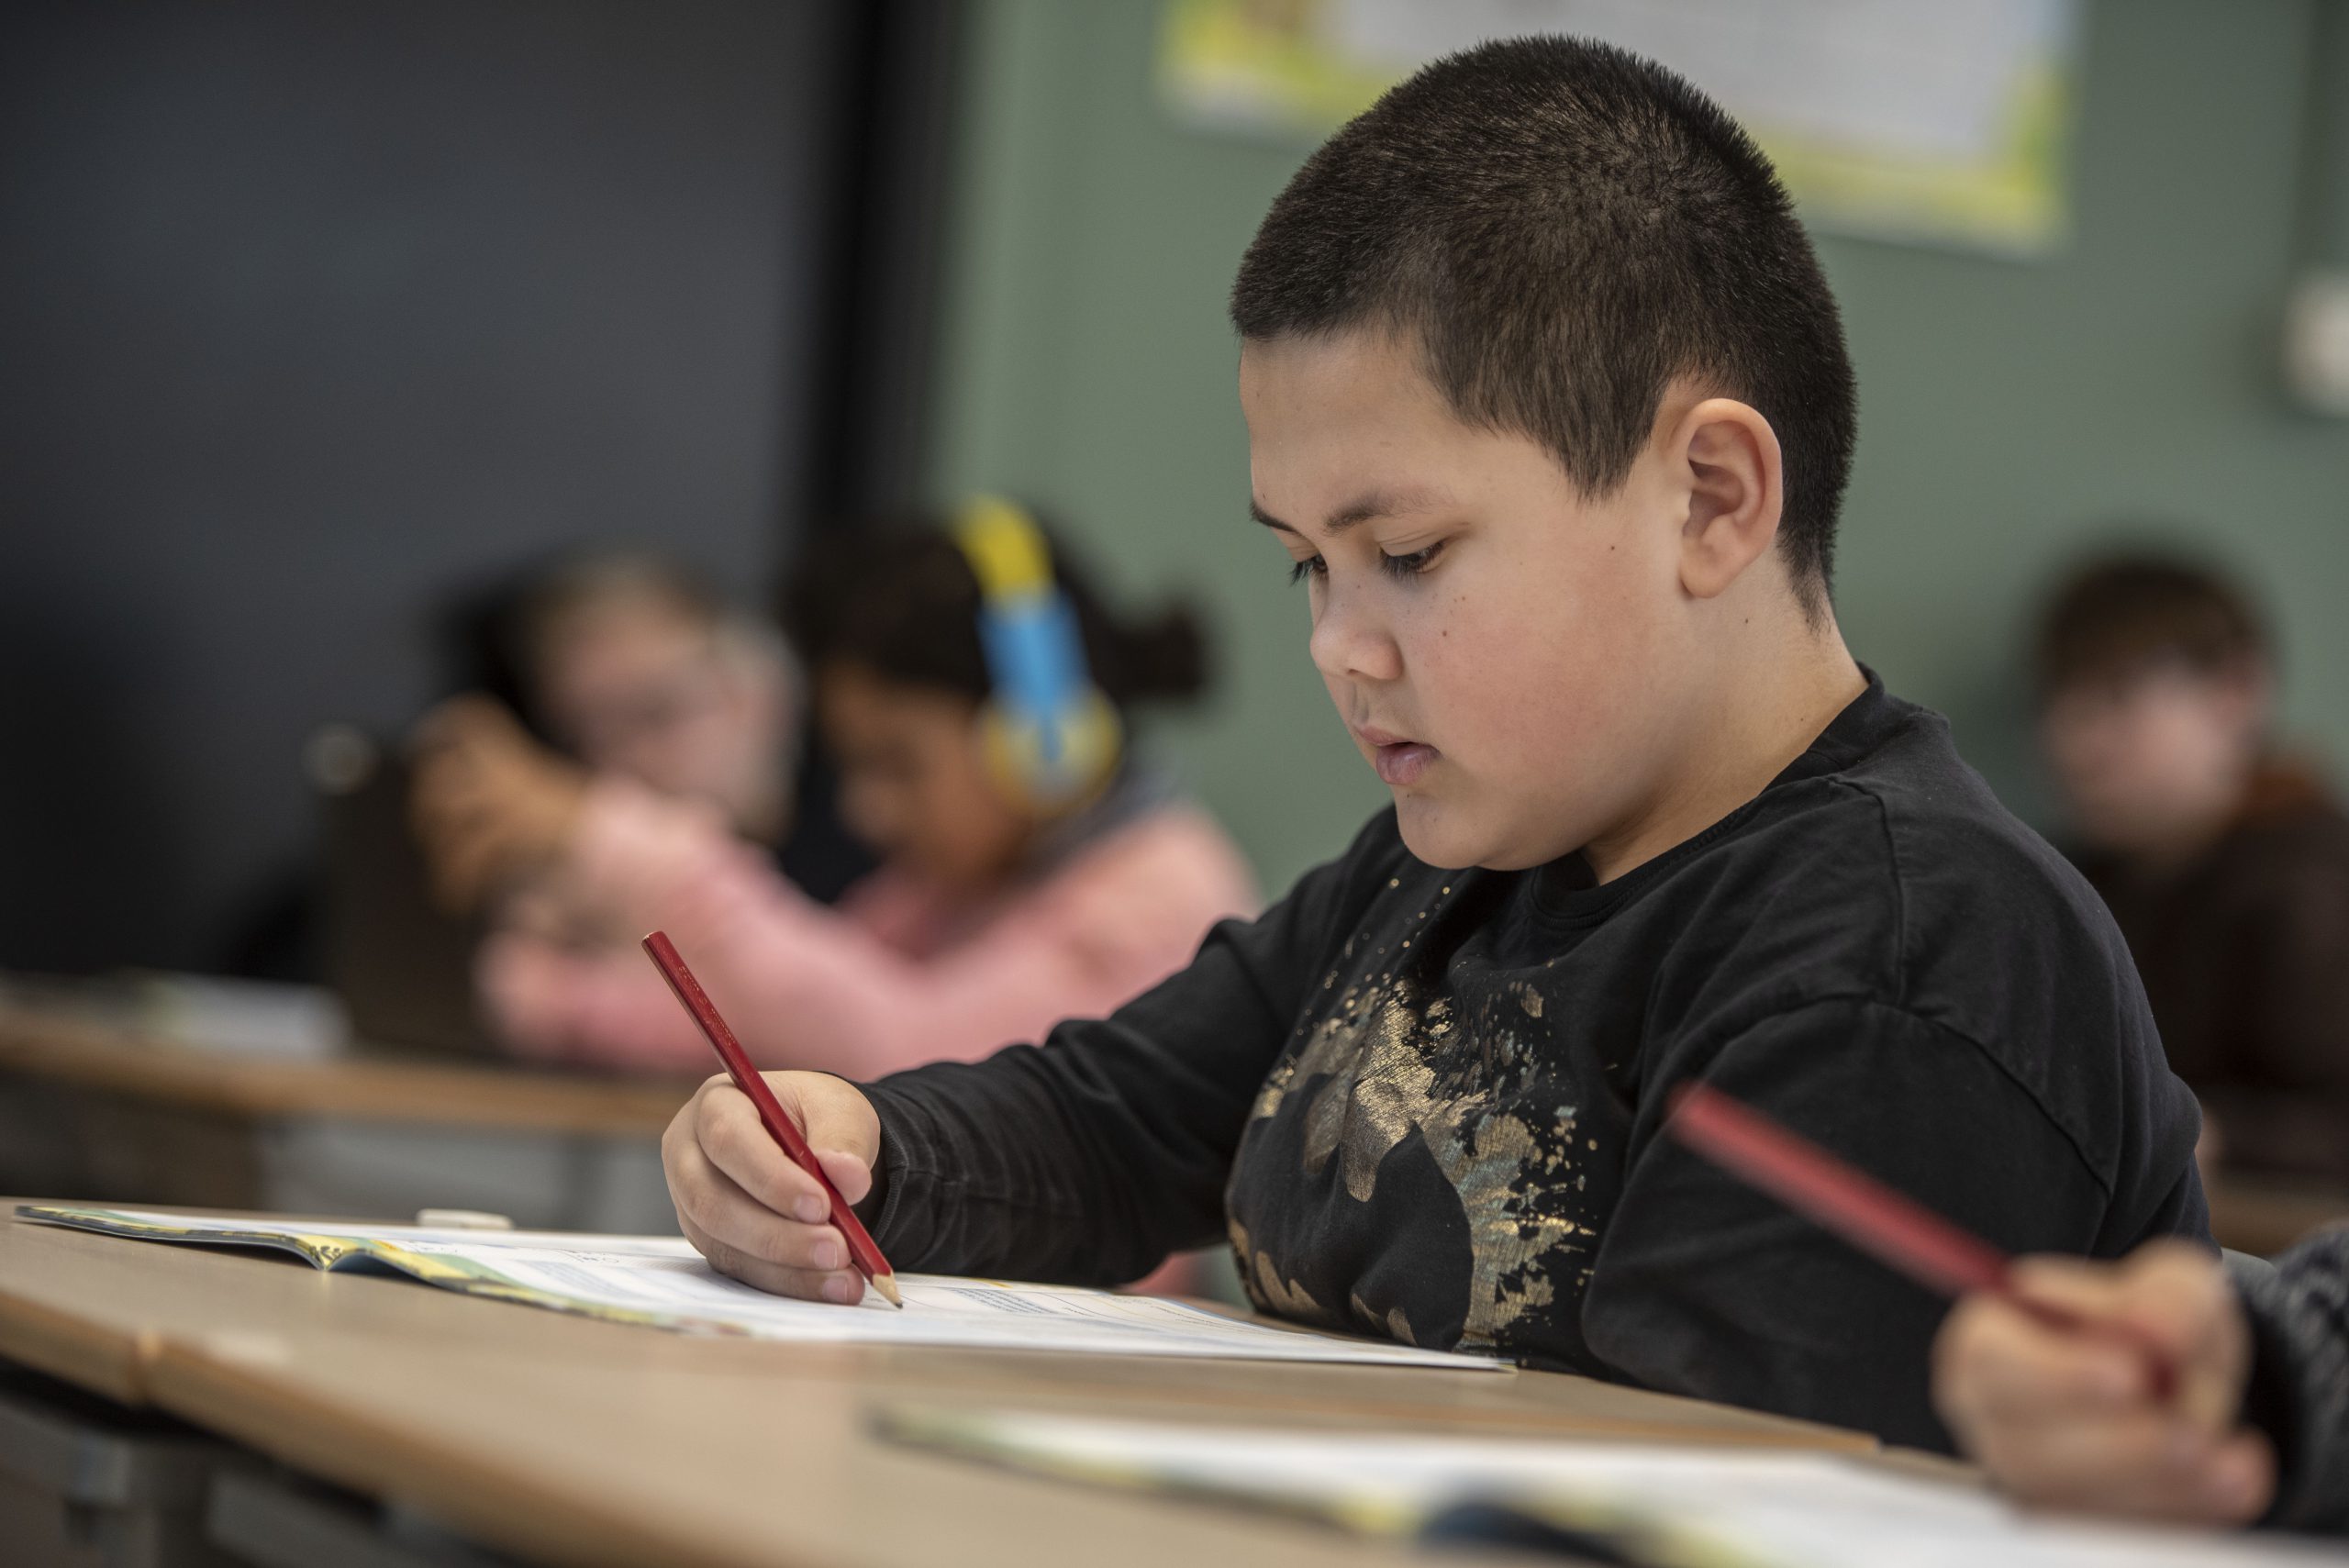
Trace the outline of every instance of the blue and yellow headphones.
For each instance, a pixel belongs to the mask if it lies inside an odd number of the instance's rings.
[[[1121,755],[1122,728],[1118,713],[1092,678],[1073,604],[1053,576],[1049,547],[1037,523],[1024,509],[1000,497],[982,496],[970,501],[960,513],[953,533],[978,582],[982,598],[978,625],[992,692],[982,716],[989,755],[1000,783],[1018,798],[1047,816],[1065,812],[1088,801],[1114,773]]]

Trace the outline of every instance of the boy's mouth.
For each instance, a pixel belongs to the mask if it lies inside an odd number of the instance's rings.
[[[1373,751],[1373,767],[1382,781],[1393,788],[1406,788],[1418,781],[1441,754],[1434,747],[1373,728],[1364,727],[1354,731]]]

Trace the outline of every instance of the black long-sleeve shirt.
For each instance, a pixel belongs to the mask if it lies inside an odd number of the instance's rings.
[[[1286,1318],[1846,1424],[1913,1444],[1949,1446],[1927,1399],[1928,1348],[1944,1305],[1658,1134],[1670,1086],[1704,1078],[2010,1250],[2114,1256],[2154,1234],[2207,1235],[2191,1098],[2166,1069],[2128,952],[2094,894],[1958,760],[1941,718],[1871,684],[1759,797],[1679,847],[1601,886],[1578,855],[1526,872],[1438,871],[1413,859],[1386,812],[1259,921],[1218,927],[1189,968],[1104,1020],[1075,1021],[980,1063],[926,1066],[872,1086],[883,1129],[877,1236],[897,1266],[1099,1283],[1136,1278],[1169,1252],[1228,1234],[1256,1304]]]
[[[2300,1530],[2349,1533],[2349,1228],[2313,1237],[2279,1259],[2273,1269],[2256,1263],[2236,1268],[2236,1283],[2253,1327],[2254,1368],[2244,1413],[2249,1423],[2265,1430],[2275,1444],[2279,1462],[2277,1494],[2266,1523]]]

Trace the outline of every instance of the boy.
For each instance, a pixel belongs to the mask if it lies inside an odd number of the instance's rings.
[[[2310,1240],[2274,1267],[2237,1259],[2233,1279],[2207,1253],[2169,1242],[2154,1242],[2118,1265],[2033,1258],[2016,1269],[2017,1287],[2086,1324],[2113,1325],[2109,1333],[2054,1329],[2000,1300],[1971,1296],[1953,1313],[1936,1344],[1935,1398],[1965,1449],[2009,1489],[2035,1503],[2210,1525],[2253,1521],[2301,1529],[2349,1532],[2349,1230]],[[2158,1347],[2177,1373],[2174,1393],[2157,1398],[2142,1353],[2121,1340],[2121,1328]]]
[[[1257,923],[1219,927],[1189,969],[1118,1012],[973,1065],[925,1069],[860,1090],[817,1075],[778,1074],[777,1087],[898,1267],[1111,1282],[1224,1229],[1259,1307],[1306,1323],[1452,1347],[1862,1427],[1899,1440],[1946,1447],[1924,1374],[1939,1307],[1657,1135],[1669,1087],[1699,1077],[1747,1099],[2009,1246],[2114,1255],[2151,1235],[2204,1232],[2190,1099],[2166,1073],[2123,948],[2086,886],[1956,760],[1941,720],[1888,696],[1845,652],[1827,597],[1830,542],[1854,433],[1853,384],[1831,296],[1768,164],[1732,122],[1677,77],[1606,46],[1538,38],[1486,46],[1439,62],[1396,89],[1307,161],[1258,231],[1233,291],[1256,517],[1287,554],[1310,604],[1310,657],[1394,806]],[[685,1231],[719,1269],[772,1290],[852,1300],[859,1289],[815,1194],[731,1090],[706,1087],[670,1128],[663,1156]]]
[[[2203,1105],[2206,1151],[2226,1166],[2349,1181],[2349,824],[2311,772],[2276,754],[2271,739],[2273,668],[2266,636],[2244,596],[2205,568],[2154,555],[2098,561],[2077,571],[2052,600],[2039,641],[2043,739],[2083,843],[2079,865],[2110,908],[2139,965],[2169,1062]]]

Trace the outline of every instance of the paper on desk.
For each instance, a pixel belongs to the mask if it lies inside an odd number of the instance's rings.
[[[1499,1502],[1606,1541],[1629,1562],[1687,1568],[2225,1568],[2349,1562],[2342,1549],[2279,1538],[2111,1527],[2022,1513],[1987,1492],[1893,1473],[1838,1456],[1810,1452],[1322,1432],[1144,1423],[1008,1411],[909,1408],[883,1411],[878,1427],[896,1440],[1057,1477],[1264,1507],[1372,1534],[1413,1536],[1442,1509],[1468,1501]]]
[[[1381,1364],[1493,1370],[1503,1363],[1385,1342],[1328,1336],[1230,1318],[1175,1301],[1087,1289],[901,1273],[902,1312],[871,1296],[854,1308],[774,1296],[714,1273],[684,1239],[556,1232],[497,1232],[221,1218],[109,1208],[23,1206],[22,1218],[140,1240],[269,1247],[294,1252],[323,1269],[385,1269],[462,1293],[666,1329],[800,1341]]]

